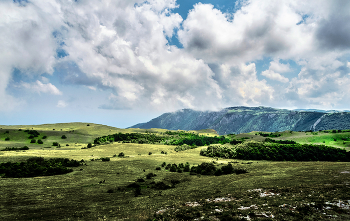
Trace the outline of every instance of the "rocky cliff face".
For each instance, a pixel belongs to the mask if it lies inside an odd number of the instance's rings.
[[[313,130],[340,129],[350,129],[350,112],[342,112],[330,113],[319,111],[297,111],[281,109],[277,109],[266,107],[231,107],[218,111],[197,111],[189,109],[185,109],[170,113],[166,113],[146,123],[143,123],[132,126],[131,128],[144,128],[142,129],[159,128],[174,130],[180,129],[183,130],[215,129],[219,134],[244,133],[254,131],[265,131],[270,132],[290,130],[298,131]]]

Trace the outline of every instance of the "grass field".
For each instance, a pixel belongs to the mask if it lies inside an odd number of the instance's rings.
[[[29,151],[0,151],[0,162],[21,162],[33,156],[41,156],[45,158],[62,157],[78,160],[84,159],[87,165],[74,168],[73,172],[62,175],[27,178],[0,178],[0,220],[163,220],[350,220],[349,206],[350,202],[350,164],[345,162],[288,162],[248,161],[205,157],[199,155],[201,147],[184,151],[174,152],[174,146],[125,143],[113,143],[82,150],[97,137],[120,132],[125,133],[136,132],[145,133],[147,130],[135,129],[120,129],[102,125],[83,123],[70,123],[32,126],[0,126],[0,148],[29,146]],[[190,166],[213,161],[219,166],[232,162],[234,167],[247,169],[248,173],[238,175],[234,174],[219,176],[191,175],[187,172],[180,173],[167,171],[162,166],[160,170],[156,170],[163,162],[176,164],[189,162]],[[320,132],[316,135],[309,132],[281,132],[282,136],[274,139],[294,140],[301,143],[319,143],[349,149],[348,142],[340,139],[350,136],[350,132],[338,133],[328,133]],[[47,136],[43,144],[31,144],[26,129],[36,130],[41,134],[37,137]],[[253,133],[236,135],[236,139],[245,137],[249,140],[263,140],[264,138]],[[153,183],[161,183],[173,188],[165,189],[150,188]],[[127,186],[142,178],[138,183],[140,187],[139,192],[135,188]],[[215,136],[215,132],[208,130],[198,132],[204,135]],[[100,157],[110,157],[110,161],[101,162]],[[60,148],[52,146],[53,141],[61,144]],[[153,129],[147,131],[160,132],[166,131],[161,129]],[[122,158],[116,157],[122,151],[126,157]],[[149,179],[145,177],[150,173],[157,175]],[[61,139],[62,135],[66,135],[68,139]],[[161,155],[161,150],[168,153]],[[8,136],[11,140],[5,141]]]

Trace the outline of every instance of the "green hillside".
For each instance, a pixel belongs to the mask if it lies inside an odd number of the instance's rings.
[[[69,123],[44,125],[0,126],[0,184],[0,220],[190,220],[349,220],[350,180],[350,166],[347,158],[341,158],[342,148],[349,150],[350,131],[294,132],[289,131],[274,133],[257,131],[235,135],[218,136],[214,130],[184,131],[170,131],[163,129],[120,129],[103,125],[87,123]],[[340,160],[324,161],[295,161],[265,160],[230,158],[224,155],[215,157],[201,155],[205,150],[241,150],[250,151],[251,143],[258,144],[259,148],[273,147],[277,153],[288,146],[299,147],[293,144],[281,145],[296,142],[300,145],[308,144],[311,151],[321,147],[334,153],[340,153]],[[34,166],[33,157],[38,157],[53,163],[41,165],[42,176],[28,173],[27,178],[13,178],[3,172],[6,161],[15,169],[25,165]],[[61,175],[50,175],[45,169],[45,165],[56,165]],[[44,144],[32,143],[28,136],[36,134],[35,140],[41,139]],[[64,165],[69,169],[63,168],[59,162],[72,162]],[[199,146],[189,143],[203,141]],[[76,161],[52,160],[66,158]],[[28,150],[18,150],[26,145]],[[53,146],[54,141],[61,145]],[[79,166],[75,161],[82,162]]]

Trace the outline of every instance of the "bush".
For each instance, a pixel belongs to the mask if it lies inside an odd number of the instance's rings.
[[[170,168],[170,172],[176,172],[177,170],[177,165],[176,164],[172,164]]]
[[[10,132],[8,131],[8,129],[5,133],[5,134]]]
[[[154,177],[158,175],[152,173],[148,173],[146,176],[146,179],[152,179],[150,178]]]
[[[122,152],[120,153],[119,153],[118,157],[124,157],[126,155]]]
[[[59,143],[57,142],[53,142],[53,146],[59,146]]]
[[[161,167],[156,167],[156,170],[161,170]]]
[[[29,139],[33,139],[34,137],[34,135],[31,135],[27,138]]]
[[[43,142],[40,138],[37,142],[39,144],[43,144]],[[33,138],[33,140],[34,140],[34,139]]]
[[[66,146],[69,146],[69,144],[66,144]]]
[[[91,148],[92,146],[92,144],[90,143],[88,143],[87,148]]]
[[[111,158],[107,157],[102,158],[104,157],[99,158],[103,161],[110,161],[110,159]]]
[[[37,140],[33,139],[29,142],[32,143],[36,143],[36,141]]]
[[[149,152],[149,155],[153,154],[151,153],[153,152]]]
[[[66,135],[62,135],[61,138],[62,139],[66,139],[67,138]]]
[[[190,170],[189,164],[186,164],[184,168],[184,172],[189,172]]]
[[[10,139],[11,138],[7,137],[6,136],[5,141],[9,141]]]
[[[163,167],[166,166],[166,162],[163,162],[161,166]]]
[[[42,137],[42,139],[46,139],[48,137],[46,135]]]

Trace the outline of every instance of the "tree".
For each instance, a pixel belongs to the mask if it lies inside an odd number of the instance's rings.
[[[60,138],[65,139],[67,138],[66,135],[61,135],[63,136]]]
[[[37,142],[39,144],[43,144],[43,142],[40,138]]]

